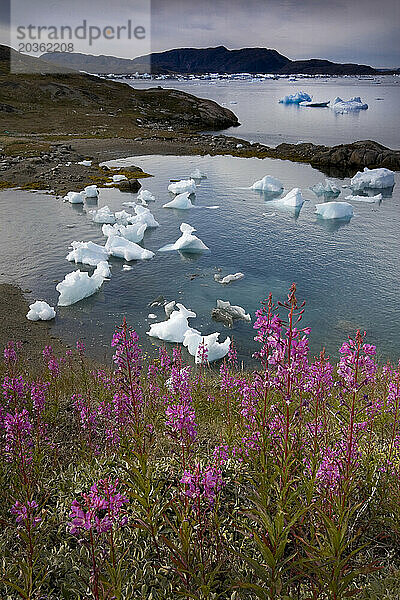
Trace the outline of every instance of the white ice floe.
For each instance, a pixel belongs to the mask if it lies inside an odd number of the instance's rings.
[[[379,189],[390,188],[394,186],[394,172],[386,168],[369,169],[365,167],[363,172],[357,172],[355,176],[351,179],[350,186],[354,191],[361,191],[368,188],[375,189]]]
[[[214,276],[214,280],[223,285],[229,284],[234,281],[241,280],[244,276],[244,274],[240,272],[236,272],[238,273],[232,274],[226,275],[226,276],[222,278],[220,274],[215,274]]]
[[[116,183],[127,180],[127,177],[125,175],[117,174],[115,175],[113,175],[112,178],[113,183]]]
[[[325,219],[340,219],[349,218],[353,216],[353,209],[352,205],[347,202],[339,202],[335,201],[333,202],[329,202],[316,205],[316,214]]]
[[[190,253],[200,253],[204,251],[210,249],[196,236],[192,233],[197,230],[186,223],[182,223],[180,227],[182,234],[178,240],[173,244],[168,244],[159,249],[160,252],[174,251],[175,250],[182,251]]]
[[[152,313],[150,313],[147,318],[150,319],[156,319],[157,317],[157,315]]]
[[[188,320],[190,318],[194,318],[197,316],[195,312],[185,308],[185,306],[179,303],[175,306],[179,309],[172,312],[167,320],[157,323],[151,325],[147,335],[166,341],[176,343],[182,343],[187,331],[200,333],[189,327]]]
[[[287,104],[300,104],[300,102],[307,101],[309,102],[313,99],[310,95],[303,91],[299,91],[294,94],[287,95],[280,99],[278,103]]]
[[[153,258],[154,253],[148,250],[143,248],[137,244],[126,239],[120,236],[115,235],[108,237],[105,247],[107,251],[112,255],[119,258],[123,258],[127,261],[136,260],[145,260]]]
[[[183,340],[183,344],[188,350],[191,355],[195,357],[195,363],[200,364],[204,359],[202,355],[202,347],[206,350],[207,362],[213,362],[222,358],[228,354],[230,346],[231,340],[228,336],[223,343],[219,343],[218,340],[220,334],[217,332],[205,336],[194,330],[187,330]]]
[[[376,194],[378,195],[370,196],[352,195],[346,196],[346,200],[351,201],[360,202],[373,203],[378,202],[382,200],[382,194]]]
[[[71,244],[72,249],[66,257],[67,260],[71,262],[80,263],[91,266],[96,266],[103,261],[107,261],[109,254],[104,247],[91,241],[87,242],[73,241]]]
[[[124,226],[128,225],[129,222],[130,224],[133,217],[133,215],[124,210],[115,213],[115,217],[117,224],[124,225]]]
[[[131,224],[138,223],[144,223],[150,228],[154,228],[159,227],[159,223],[155,219],[153,215],[150,210],[140,205],[136,205],[134,209],[136,215],[131,218],[130,221]]]
[[[155,202],[156,199],[154,195],[148,190],[143,189],[139,192],[137,196],[137,200],[141,202],[143,204],[144,201],[146,203],[151,202]]]
[[[147,228],[147,223],[138,223],[131,224],[126,226],[118,224],[110,225],[105,223],[102,228],[102,233],[107,237],[118,235],[132,242],[137,243],[141,242],[143,240],[144,234]]]
[[[26,316],[28,320],[35,321],[42,320],[46,321],[55,318],[56,314],[54,308],[47,303],[43,301],[37,301],[30,305],[29,306],[29,311]]]
[[[196,193],[196,184],[193,178],[186,180],[181,180],[177,182],[171,183],[168,187],[168,191],[174,194],[181,194],[185,192],[192,193]]]
[[[85,272],[78,270],[69,273],[65,276],[64,280],[57,284],[56,289],[60,294],[58,302],[58,306],[69,306],[95,293],[102,285],[105,279],[110,276],[110,268],[108,262],[102,261],[97,266],[92,276]]]
[[[318,197],[323,195],[332,196],[334,195],[337,196],[339,195],[341,191],[339,187],[333,182],[327,179],[326,178],[324,182],[320,182],[310,187],[310,188]]]
[[[256,190],[273,193],[279,193],[283,191],[283,185],[280,180],[269,175],[266,176],[252,184],[251,189]]]
[[[82,194],[77,192],[70,191],[64,197],[64,201],[68,202],[72,204],[83,204],[84,202],[84,198]]]
[[[190,195],[188,192],[184,192],[175,196],[175,198],[171,201],[163,205],[163,208],[186,209],[194,208],[193,207],[193,205],[190,199]]]
[[[95,198],[99,195],[99,191],[98,190],[97,185],[90,185],[85,187],[82,193],[84,194],[86,198]]]
[[[169,318],[172,313],[175,309],[176,303],[177,302],[173,300],[168,303],[165,304],[164,308],[166,316]]]
[[[236,305],[231,305],[229,301],[217,300],[217,308],[222,309],[228,313],[233,319],[238,319],[242,320],[251,321],[250,314],[246,313],[244,308]]]
[[[275,201],[276,204],[287,207],[301,207],[305,201],[299,188],[294,188],[283,197]]]
[[[92,165],[92,161],[90,160],[84,160],[77,163],[78,164],[84,166],[88,166],[88,167]]]
[[[125,263],[122,267],[123,271],[130,271],[134,268],[133,267],[129,265],[125,265]]]
[[[111,211],[107,205],[96,211],[95,210],[91,211],[93,221],[97,223],[104,224],[112,224],[116,223],[116,219],[114,214]]]
[[[190,174],[190,178],[193,179],[203,179],[207,178],[207,175],[199,169],[197,168]]]
[[[368,104],[363,103],[360,97],[354,97],[349,100],[345,101],[339,97],[336,97],[331,104],[332,109],[337,113],[341,114],[345,114],[352,111],[364,110],[368,109]]]

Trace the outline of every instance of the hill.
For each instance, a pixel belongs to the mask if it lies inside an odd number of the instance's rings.
[[[376,74],[377,70],[367,65],[335,63],[327,60],[317,59],[294,61],[282,55],[275,50],[264,48],[246,48],[235,50],[230,50],[223,46],[209,48],[180,48],[152,54],[130,60],[109,56],[97,56],[75,53],[47,53],[42,55],[41,59],[65,67],[95,73],[112,73],[119,74],[141,72],[150,72],[160,74],[188,74],[223,73],[230,74],[244,72],[253,74],[258,73],[291,74],[299,73],[340,75],[349,74]]]

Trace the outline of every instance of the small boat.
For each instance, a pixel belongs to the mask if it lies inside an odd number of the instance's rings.
[[[326,107],[328,106],[330,101],[322,102],[306,101],[304,101],[300,103],[299,106],[308,107]]]

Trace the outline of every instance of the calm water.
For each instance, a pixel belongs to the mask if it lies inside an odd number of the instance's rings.
[[[97,294],[72,306],[58,309],[55,332],[72,342],[83,335],[94,353],[101,356],[106,352],[114,326],[126,315],[128,320],[139,332],[146,348],[151,350],[153,341],[144,334],[149,327],[148,313],[156,313],[159,321],[164,318],[162,308],[148,308],[147,304],[161,293],[168,300],[179,300],[198,314],[191,324],[206,334],[216,331],[233,336],[238,344],[241,358],[248,362],[254,347],[252,325],[237,321],[231,331],[211,320],[210,313],[219,298],[244,307],[253,316],[261,301],[271,291],[277,299],[283,300],[293,280],[298,283],[298,298],[308,300],[304,323],[312,326],[311,344],[313,353],[319,352],[323,343],[333,355],[341,341],[358,327],[368,330],[368,339],[378,344],[381,356],[396,359],[400,354],[400,282],[399,278],[400,176],[396,174],[396,185],[392,195],[384,198],[381,204],[354,203],[355,215],[348,224],[321,221],[314,214],[317,197],[307,188],[324,178],[320,173],[309,166],[274,160],[242,159],[230,157],[178,157],[144,156],[121,162],[136,164],[155,177],[144,182],[144,186],[155,194],[157,201],[149,206],[161,226],[146,232],[143,246],[156,252],[162,245],[177,240],[181,222],[191,223],[211,251],[190,259],[178,253],[157,253],[153,260],[134,263],[131,271],[122,270],[123,260],[112,258],[112,277]],[[54,306],[59,298],[54,285],[75,267],[65,259],[71,240],[105,242],[100,225],[93,223],[86,211],[90,208],[70,205],[45,194],[10,190],[0,192],[1,223],[0,281],[12,281],[31,291],[30,299],[44,299]],[[308,200],[297,215],[278,208],[247,186],[267,173],[281,179],[286,189],[299,186]],[[220,205],[218,210],[194,209],[183,211],[163,209],[161,205],[171,199],[167,189],[170,179],[187,177],[196,166],[208,174],[208,179],[201,182],[196,197],[196,205]],[[134,200],[136,194],[124,194],[110,188],[101,190],[98,205],[108,204],[113,210],[121,209],[123,201]],[[224,287],[212,279],[217,267],[224,275],[242,270],[246,278]],[[341,199],[350,192],[343,190]],[[334,180],[341,185],[348,181]]]
[[[230,108],[238,117],[241,123],[241,127],[225,130],[229,134],[270,145],[276,145],[283,142],[295,143],[301,141],[332,145],[360,140],[371,139],[395,149],[400,147],[399,131],[400,77],[385,76],[375,77],[373,81],[355,78],[303,79],[292,82],[287,80],[245,81],[155,81],[150,85],[176,88],[201,97],[212,99]],[[278,103],[279,99],[298,90],[306,91],[317,101],[332,101],[337,95],[346,100],[358,95],[369,105],[369,109],[350,114],[339,115],[329,108],[305,108],[291,105],[287,106]],[[127,80],[132,87],[149,88],[149,82]]]

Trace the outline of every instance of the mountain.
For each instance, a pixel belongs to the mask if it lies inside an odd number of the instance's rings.
[[[240,124],[233,112],[213,101],[200,98],[178,90],[167,90],[160,87],[143,90],[135,90],[129,85],[74,71],[52,74],[48,71],[55,67],[40,59],[23,55],[5,46],[0,46],[0,130],[10,132],[94,135],[105,137],[115,135],[129,137],[140,134],[141,128],[195,130],[222,129]],[[10,73],[10,65],[19,65],[23,73]]]
[[[107,73],[122,74],[151,72],[157,74],[187,74],[224,73],[229,74],[245,72],[252,73],[297,74],[295,73],[340,75],[349,74],[361,74],[365,75],[379,73],[376,69],[366,65],[350,64],[342,64],[320,59],[312,59],[297,61],[293,61],[273,49],[261,48],[245,48],[237,50],[230,50],[223,46],[209,48],[181,48],[155,53],[134,59],[124,59],[111,56],[96,56],[77,53],[44,53],[40,59],[68,68],[95,73]]]

